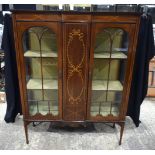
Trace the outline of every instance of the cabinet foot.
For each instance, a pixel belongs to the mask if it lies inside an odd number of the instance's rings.
[[[26,140],[26,143],[29,144],[28,135],[28,127],[27,127],[29,123],[25,121],[24,122],[24,127]]]
[[[120,132],[120,136],[119,145],[123,144],[122,143],[122,139],[124,128],[125,123],[123,122],[121,123],[117,123],[119,124],[121,128]]]

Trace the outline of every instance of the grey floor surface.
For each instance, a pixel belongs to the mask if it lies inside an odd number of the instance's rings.
[[[0,149],[3,150],[28,149],[59,150],[74,149],[90,150],[94,149],[97,150],[101,149],[112,150],[116,149],[120,150],[124,149],[139,150],[144,149],[155,150],[155,100],[150,100],[146,99],[141,107],[141,115],[140,120],[142,122],[138,128],[136,128],[131,119],[127,116],[126,121],[125,128],[121,147],[118,145],[120,128],[117,124],[115,130],[109,126],[105,124],[94,124],[95,130],[87,132],[70,132],[58,130],[59,131],[49,132],[50,123],[43,123],[35,127],[29,124],[29,138],[30,144],[27,145],[25,142],[25,138],[23,126],[22,118],[18,117],[17,118],[15,123],[10,123],[8,124],[3,120],[5,112],[6,104],[0,104]]]

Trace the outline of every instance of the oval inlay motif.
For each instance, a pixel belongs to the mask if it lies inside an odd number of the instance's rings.
[[[68,77],[67,84],[68,93],[69,97],[69,101],[71,104],[75,104],[73,103],[77,104],[82,100],[80,99],[83,93],[84,87],[83,88],[84,83],[83,78],[80,76],[82,75],[76,72],[74,72],[72,76]]]
[[[83,44],[83,42],[79,40],[79,38],[80,37],[76,36],[74,37],[72,38],[74,39],[71,39],[68,45],[68,55],[67,53],[69,63],[75,66],[83,64],[82,63],[84,58],[83,47],[84,49]]]

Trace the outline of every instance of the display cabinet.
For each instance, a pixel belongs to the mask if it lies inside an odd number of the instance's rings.
[[[18,71],[21,98],[24,124],[26,137],[26,141],[28,144],[28,132],[27,127],[30,122],[54,121],[71,124],[93,122],[97,122],[102,123],[106,122],[119,124],[121,128],[119,145],[121,144],[127,108],[131,82],[138,35],[140,14],[134,13],[82,12],[65,12],[59,11],[55,12],[49,11],[13,11],[12,18],[13,16],[14,33]]]

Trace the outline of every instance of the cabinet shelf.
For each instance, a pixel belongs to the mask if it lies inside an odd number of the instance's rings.
[[[111,54],[111,58],[114,59],[127,59],[127,55],[123,54],[125,53],[119,52],[115,52]],[[106,52],[102,52],[104,53],[94,53],[94,58],[108,58],[106,59],[110,58],[110,53]]]
[[[40,56],[45,57],[58,57],[57,53],[52,51],[42,51],[42,55],[40,55],[40,51],[37,51],[29,50],[24,53],[24,57],[42,57]]]
[[[109,105],[105,106],[100,106],[102,107],[97,106],[93,105],[95,106],[91,106],[91,115],[94,116],[95,116],[99,114],[103,116],[106,116],[110,114],[109,111],[110,113],[110,105],[108,106]],[[118,107],[113,105],[111,110],[111,114],[115,116],[118,116],[119,112],[119,108]],[[100,112],[99,110],[100,107]]]
[[[107,81],[99,80],[93,80],[92,85],[92,90],[107,90]],[[109,91],[122,91],[123,89],[123,87],[120,81],[109,81],[108,88]]]
[[[43,83],[43,89],[58,89],[58,81],[54,79],[47,79],[45,80],[44,78]],[[30,79],[27,84],[27,89],[42,89],[42,80],[40,79]]]
[[[42,114],[43,115],[45,115],[49,113],[50,110],[50,114],[54,115],[58,115],[59,110],[58,112],[58,106],[56,106],[50,105],[50,109],[49,111],[48,106],[46,106],[42,103],[41,105],[41,102],[38,106],[38,111],[37,108],[37,104],[33,105],[33,104],[29,106],[29,110],[32,116],[33,115],[34,115],[38,113],[38,112]]]

